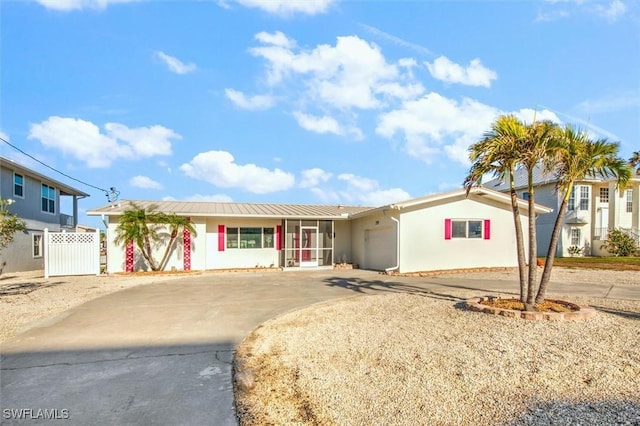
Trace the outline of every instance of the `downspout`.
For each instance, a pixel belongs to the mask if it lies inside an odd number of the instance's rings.
[[[386,211],[388,210],[383,210],[383,215],[396,223],[396,265],[392,267],[384,269],[388,273],[395,270],[399,270],[400,252],[400,224],[399,220],[392,216],[387,216]],[[397,209],[396,205],[391,207]]]

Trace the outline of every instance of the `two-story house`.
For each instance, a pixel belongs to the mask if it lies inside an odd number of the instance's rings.
[[[586,177],[576,183],[570,196],[562,232],[558,242],[557,256],[565,257],[570,255],[569,247],[581,248],[584,255],[602,256],[608,254],[601,248],[610,229],[616,228],[625,231],[639,242],[640,212],[640,176],[635,175],[623,190],[617,190],[615,179],[607,179]],[[562,194],[556,192],[556,180],[553,174],[545,174],[540,166],[534,170],[535,202],[554,209],[553,213],[540,216],[537,220],[537,234],[538,256],[546,256],[552,232],[562,201]],[[519,198],[529,199],[526,170],[518,169],[515,174],[515,184]],[[483,185],[488,188],[503,192],[509,192],[509,184],[506,178],[491,180]]]
[[[44,269],[43,247],[44,229],[48,227],[49,231],[75,230],[77,225],[78,211],[78,200],[90,196],[77,189],[48,177],[6,158],[0,156],[0,197],[4,200],[12,200],[7,209],[26,222],[26,230],[15,235],[12,243],[0,252],[0,268],[4,267],[3,272],[11,272]],[[61,212],[61,202],[64,197],[71,197],[63,204],[72,210],[71,214]]]

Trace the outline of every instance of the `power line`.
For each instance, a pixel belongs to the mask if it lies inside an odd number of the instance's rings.
[[[42,165],[72,180],[80,183],[87,186],[101,191],[105,193],[110,202],[115,200],[119,194],[115,187],[111,187],[110,191],[93,185],[73,177],[45,163],[33,156],[27,153],[21,149],[4,139],[5,138],[0,137],[0,140],[21,153]],[[110,199],[114,196],[114,200]]]

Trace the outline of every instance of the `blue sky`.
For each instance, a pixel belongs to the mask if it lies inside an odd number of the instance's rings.
[[[526,120],[545,118],[586,128],[594,136],[620,142],[623,158],[640,148],[640,6],[637,0],[491,1],[446,1],[232,0],[215,1],[27,0],[1,2],[1,50],[0,135],[31,155],[73,177],[102,188],[116,187],[122,199],[182,200],[370,205],[374,206],[460,187],[468,169],[467,150],[501,113],[514,113]],[[2,143],[0,153],[92,195],[80,203],[82,212],[106,204],[105,194],[46,169]],[[82,215],[81,222],[95,225],[96,219]]]

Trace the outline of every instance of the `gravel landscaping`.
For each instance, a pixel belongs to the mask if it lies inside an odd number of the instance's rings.
[[[276,318],[261,325],[239,347],[236,354],[236,402],[241,424],[321,424],[325,425],[416,424],[468,425],[487,424],[520,425],[576,424],[585,425],[622,424],[637,425],[640,420],[640,302],[595,298],[567,297],[572,302],[597,306],[599,311],[595,318],[585,322],[534,322],[463,310],[461,301],[476,293],[452,289],[446,297],[411,294],[393,294],[345,299],[317,305]],[[592,282],[619,282],[628,279],[630,284],[638,284],[640,279],[610,271],[604,274],[569,272]],[[491,280],[491,272],[483,276]]]

